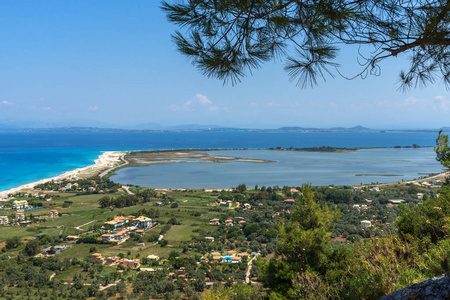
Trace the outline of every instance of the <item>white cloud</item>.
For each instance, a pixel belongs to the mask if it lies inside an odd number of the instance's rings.
[[[439,95],[435,97],[435,99],[439,100],[443,100],[447,97]]]
[[[3,99],[0,103],[3,105],[10,106],[14,105],[14,103],[4,100]]]
[[[195,95],[196,100],[200,103],[203,104],[208,104],[208,105],[212,104],[212,101],[210,100],[205,96],[199,93]]]
[[[208,110],[213,111],[221,110],[220,109],[220,107],[218,106],[211,106],[213,107],[209,107]]]
[[[88,110],[95,111],[99,110],[98,109],[98,107],[96,106],[91,106],[93,107],[89,107]]]
[[[216,110],[209,106],[213,103],[208,97],[199,93],[197,93],[194,98],[194,99],[189,100],[182,105],[171,104],[169,107],[170,110],[179,111],[193,111],[202,109],[208,106],[208,110]]]

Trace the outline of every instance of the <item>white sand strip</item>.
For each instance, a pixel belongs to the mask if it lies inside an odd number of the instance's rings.
[[[123,164],[123,158],[129,151],[106,151],[96,160],[94,165],[87,166],[63,173],[63,174],[50,178],[43,179],[35,182],[30,183],[14,188],[4,191],[0,191],[0,198],[8,197],[8,194],[13,194],[19,191],[26,190],[30,190],[34,188],[34,186],[50,181],[62,181],[60,180],[76,177],[79,179],[84,178],[95,176],[106,170],[111,169],[122,164]]]

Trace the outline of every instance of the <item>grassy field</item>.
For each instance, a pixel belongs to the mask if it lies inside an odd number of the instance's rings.
[[[34,223],[31,227],[13,226],[1,226],[0,243],[17,236],[22,240],[31,240],[35,234],[44,234],[52,236],[69,235],[81,235],[95,225],[102,225],[106,221],[120,215],[137,215],[138,210],[154,208],[159,210],[159,216],[153,220],[154,224],[159,222],[163,224],[147,231],[142,239],[144,246],[140,246],[138,241],[130,239],[122,244],[114,246],[107,244],[77,244],[73,242],[61,242],[73,246],[57,255],[58,259],[74,259],[82,260],[96,252],[101,254],[105,257],[122,255],[128,258],[142,258],[151,255],[158,255],[163,263],[173,250],[181,254],[183,245],[188,242],[195,236],[203,235],[208,231],[218,230],[216,226],[209,226],[209,220],[218,217],[221,213],[217,211],[210,211],[210,204],[217,200],[218,193],[211,193],[198,190],[193,191],[175,191],[166,193],[179,205],[175,209],[168,205],[156,207],[152,205],[162,200],[157,199],[153,201],[135,206],[111,210],[99,207],[99,200],[104,194],[77,195],[73,193],[65,193],[52,197],[52,201],[43,202],[44,209],[24,213],[28,216],[32,214],[36,217],[40,216],[41,223]],[[174,225],[164,235],[164,240],[168,240],[168,245],[163,247],[158,243],[148,241],[149,235],[160,234],[161,230],[168,221],[174,217],[178,225]],[[67,271],[58,272],[56,279],[62,279],[66,281],[72,281],[73,272]],[[48,218],[49,209],[57,209],[61,217],[53,218]],[[13,255],[24,249],[25,243],[17,248],[5,252],[8,254]],[[2,211],[0,214],[6,214],[11,215],[16,213],[11,211]],[[108,266],[103,272],[109,272],[116,269]],[[137,192],[139,188],[131,187],[130,191]],[[83,271],[77,270],[78,274]],[[221,210],[226,211],[227,207]]]

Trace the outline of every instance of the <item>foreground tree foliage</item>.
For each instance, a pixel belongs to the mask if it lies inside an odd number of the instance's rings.
[[[285,71],[302,86],[316,85],[318,80],[328,74],[333,76],[340,66],[334,61],[342,45],[355,45],[360,48],[358,62],[362,68],[354,77],[380,74],[380,61],[405,53],[411,56],[409,68],[399,74],[403,88],[435,82],[441,78],[446,84],[450,84],[450,25],[450,2],[446,0],[358,0],[354,1],[340,0],[251,0],[239,1],[217,0],[182,0],[173,5],[163,0],[162,8],[167,14],[168,20],[183,28],[183,32],[176,32],[173,38],[180,52],[186,55],[199,70],[205,75],[234,83],[264,62],[277,58],[285,57]]]
[[[262,271],[260,278],[269,290],[268,295],[270,299],[377,299],[382,296],[437,275],[448,274],[450,270],[450,241],[449,237],[450,219],[450,185],[448,179],[438,198],[426,200],[417,205],[402,206],[402,211],[397,220],[398,232],[388,233],[383,237],[371,237],[360,240],[352,244],[331,243],[331,232],[338,219],[339,214],[319,205],[314,202],[314,196],[309,187],[302,187],[304,195],[298,204],[290,220],[281,226],[279,233],[281,238],[277,245],[275,257],[268,262],[260,261],[260,267]],[[439,135],[436,148],[437,158],[444,166],[448,166],[449,149],[447,136]]]

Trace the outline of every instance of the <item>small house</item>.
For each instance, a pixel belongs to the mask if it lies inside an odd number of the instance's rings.
[[[372,226],[371,221],[367,220],[362,220],[361,223],[362,226],[366,228],[367,228]]]
[[[14,220],[17,221],[23,221],[25,220],[25,216],[24,213],[16,213],[15,216]]]
[[[67,241],[77,241],[79,238],[79,236],[73,235],[68,235],[66,238]]]
[[[9,223],[8,217],[6,216],[0,216],[0,224],[1,224],[5,225]]]
[[[15,210],[19,210],[28,208],[28,202],[25,200],[17,200],[12,203],[12,209]]]
[[[225,220],[225,225],[228,226],[232,226],[233,224],[233,220],[229,219]]]
[[[54,209],[52,210],[50,210],[48,216],[48,217],[52,218],[53,217],[58,217],[58,211]]]
[[[220,225],[220,220],[216,218],[217,219],[211,219],[210,221],[210,225],[216,225],[214,226]]]
[[[136,225],[137,228],[141,228],[146,229],[151,227],[152,225],[152,219],[144,216],[139,216],[139,217],[135,219]]]

